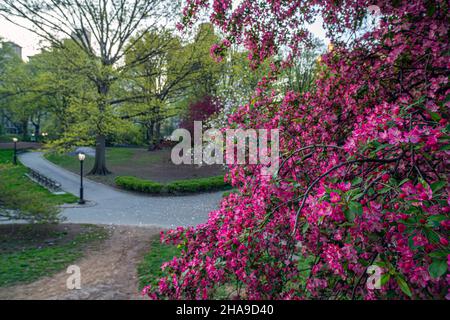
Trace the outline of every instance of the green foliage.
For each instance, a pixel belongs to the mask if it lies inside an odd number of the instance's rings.
[[[138,265],[137,272],[138,272],[139,288],[140,290],[149,284],[153,286],[157,286],[159,278],[162,276],[161,266],[165,261],[169,261],[180,253],[180,250],[175,246],[167,244],[161,244],[159,240],[156,239],[152,241],[150,246],[150,250],[144,257],[143,261]]]
[[[229,184],[225,182],[223,176],[218,176],[216,177],[200,178],[198,179],[182,180],[169,183],[166,186],[168,193],[184,193],[203,192],[221,190],[232,188]]]
[[[123,176],[121,177],[116,177],[115,182],[118,186],[128,190],[154,194],[158,194],[162,192],[163,188],[163,184],[147,180],[140,179],[135,177]]]
[[[83,255],[83,250],[87,244],[92,244],[107,237],[107,233],[104,228],[96,226],[85,226],[83,231],[66,243],[67,233],[49,234],[49,241],[40,241],[43,243],[34,244],[30,244],[31,241],[27,239],[20,241],[21,250],[10,250],[19,243],[17,239],[2,239],[2,245],[0,245],[0,287],[9,286],[20,283],[27,283],[32,282],[44,276],[49,276],[65,268]],[[23,231],[24,228],[29,226],[17,226],[18,232]]]
[[[10,150],[0,150],[0,219],[5,220],[24,220],[35,223],[59,222],[59,210],[56,205],[67,203],[73,203],[77,201],[76,197],[70,194],[62,195],[54,195],[44,188],[33,182],[25,175],[29,170],[20,164],[16,166],[12,165],[13,152]]]
[[[176,194],[189,193],[204,192],[222,190],[231,189],[230,185],[224,181],[224,177],[222,176],[175,181],[165,184],[160,183],[127,176],[120,176],[115,179],[116,185],[125,189],[135,191],[153,194],[158,194],[165,193]]]
[[[231,189],[233,190],[225,191],[222,196],[225,198],[226,197],[227,197],[232,194],[238,194],[239,192],[239,190],[237,189]]]
[[[430,276],[435,279],[436,279],[442,276],[446,273],[447,269],[447,261],[445,260],[434,260],[432,264],[430,264],[429,269]]]
[[[161,162],[161,156],[157,154],[153,154],[149,152],[138,152],[142,149],[112,147],[106,149],[106,160],[113,166],[121,166],[125,167],[130,166],[131,162],[134,167],[143,167],[155,163]],[[74,156],[56,152],[48,152],[44,157],[48,160],[72,172],[78,173],[80,165],[78,158]],[[92,168],[94,161],[93,157],[87,156],[85,162],[85,168],[88,169]]]

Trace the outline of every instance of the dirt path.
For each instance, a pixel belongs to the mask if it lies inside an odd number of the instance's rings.
[[[0,289],[0,299],[34,299],[41,300],[45,299],[70,300],[74,299],[91,300],[117,300],[142,299],[138,291],[136,267],[148,249],[151,239],[159,233],[160,229],[150,227],[146,228],[117,226],[110,226],[109,230],[111,235],[101,246],[94,249],[89,249],[84,258],[74,264],[79,265],[81,272],[81,290],[68,290],[66,286],[67,279],[70,275],[65,270],[51,277],[44,278],[33,283]]]

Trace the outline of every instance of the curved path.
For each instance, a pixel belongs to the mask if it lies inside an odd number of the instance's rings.
[[[62,213],[70,223],[86,223],[142,226],[151,225],[163,227],[187,226],[196,225],[207,221],[208,213],[218,208],[223,192],[207,193],[197,195],[162,197],[139,195],[121,191],[85,178],[84,184],[86,200],[95,202],[95,206],[75,207],[64,208]],[[64,191],[77,195],[79,191],[79,176],[57,166],[43,158],[43,154],[39,152],[29,152],[19,156],[20,161],[26,166],[60,183]]]

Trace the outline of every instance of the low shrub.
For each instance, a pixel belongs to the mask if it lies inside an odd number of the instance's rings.
[[[147,193],[158,194],[162,192],[164,186],[162,184],[148,180],[145,180],[134,177],[128,176],[120,176],[115,179],[116,185],[125,189],[135,191]]]
[[[171,194],[190,193],[223,190],[231,189],[231,187],[228,183],[224,181],[224,176],[219,176],[186,180],[181,180],[172,182],[165,184],[160,183],[129,176],[119,176],[115,180],[116,185],[127,190],[135,191],[152,194],[170,193]]]
[[[214,177],[203,178],[187,180],[182,180],[169,183],[166,186],[168,193],[183,193],[200,192],[222,190],[230,188],[232,187],[224,181],[224,176],[218,176]]]

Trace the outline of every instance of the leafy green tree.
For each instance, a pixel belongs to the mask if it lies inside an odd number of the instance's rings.
[[[196,43],[186,44],[170,30],[164,30],[157,32],[146,32],[130,51],[126,58],[134,61],[140,56],[153,52],[152,58],[129,71],[127,86],[134,96],[141,97],[125,107],[126,117],[132,117],[145,126],[150,151],[156,148],[161,140],[161,124],[163,120],[178,115],[182,106],[178,102],[185,98],[190,89],[196,84],[200,74],[204,71],[201,64],[202,56]]]
[[[94,166],[90,173],[97,175],[105,175],[110,173],[106,166],[106,137],[111,127],[118,125],[113,122],[120,118],[114,117],[114,104],[124,102],[111,94],[114,88],[121,79],[121,75],[136,66],[150,59],[151,53],[144,55],[133,61],[123,59],[128,52],[142,38],[134,36],[138,30],[143,30],[142,35],[147,31],[159,29],[172,12],[171,7],[177,3],[160,0],[108,0],[95,2],[87,0],[69,0],[63,1],[43,0],[38,3],[33,0],[6,0],[0,3],[0,15],[11,22],[25,26],[21,21],[26,21],[35,28],[28,28],[56,47],[64,48],[66,43],[59,36],[70,38],[91,61],[87,70],[84,59],[67,59],[65,64],[70,64],[80,72],[96,91],[92,101],[81,104],[89,108],[91,115],[95,117],[94,125],[91,129],[96,137],[96,156]]]
[[[19,56],[15,54],[10,43],[6,42],[1,42],[0,57],[0,107],[3,118],[4,117],[12,123],[19,124],[18,127],[22,131],[24,140],[27,140],[29,112],[23,103],[21,94],[23,93],[24,89],[23,81],[26,74],[26,68],[24,63]]]

